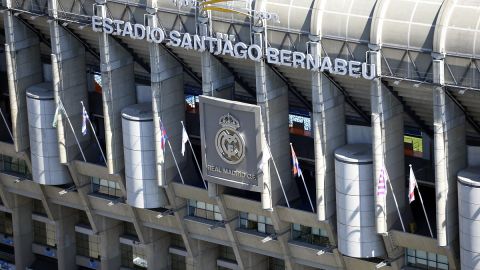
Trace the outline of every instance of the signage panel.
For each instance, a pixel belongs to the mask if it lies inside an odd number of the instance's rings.
[[[200,112],[203,170],[203,174],[207,181],[218,184],[246,190],[261,192],[263,185],[262,173],[259,172],[259,163],[261,160],[261,115],[259,106],[253,105],[211,97],[199,96]]]

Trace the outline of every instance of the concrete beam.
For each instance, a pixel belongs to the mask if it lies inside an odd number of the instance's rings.
[[[457,175],[459,171],[467,166],[466,141],[466,126],[465,115],[463,112],[447,94],[444,86],[444,68],[445,64],[443,59],[434,59],[433,70],[434,76],[434,83],[440,85],[433,88],[434,137],[435,182],[437,203],[437,237],[439,246],[445,247],[447,246],[456,247],[458,242],[458,227]]]
[[[32,251],[33,236],[32,215],[33,203],[32,199],[24,197],[18,195],[14,195],[14,198],[12,212],[12,221],[14,241],[15,259],[15,263],[16,269],[25,269],[31,265],[34,261],[35,257]]]
[[[121,112],[123,108],[136,102],[136,96],[134,72],[134,64],[132,56],[108,34],[104,32],[99,32],[99,38],[101,62],[103,108],[105,125],[106,149],[107,166],[111,174],[118,173],[124,168],[123,147],[122,127],[121,120]],[[107,17],[107,8],[103,5],[96,5],[97,16]]]
[[[52,54],[52,68],[54,91],[56,102],[61,101],[67,111],[71,124],[76,128],[75,132],[83,149],[91,139],[89,135],[83,136],[80,129],[82,120],[82,107],[79,101],[83,101],[88,112],[88,99],[86,75],[86,53],[83,44],[67,30],[57,20],[53,20],[50,24],[50,30]],[[65,116],[61,113],[58,119],[57,130],[60,162],[65,164],[76,158],[80,153],[78,146]],[[57,0],[49,0],[49,8],[52,12],[54,18],[57,18]]]
[[[39,39],[19,18],[15,16],[13,11],[8,10],[3,14],[4,19],[5,35],[6,40],[5,49],[7,65],[7,71],[12,122],[12,129],[14,145],[17,152],[24,151],[29,148],[29,130],[27,118],[26,97],[26,89],[30,86],[40,83],[43,79]]]
[[[185,120],[185,107],[183,67],[158,44],[154,43],[150,43],[149,47],[150,51],[151,75],[152,102],[153,110],[156,150],[157,178],[160,186],[167,186],[174,178],[178,177],[178,172],[171,152],[169,146],[162,147],[162,124],[168,135],[168,140],[171,145],[179,166],[183,169],[186,158],[180,154],[182,134],[182,126],[181,122]],[[147,24],[155,28],[158,25],[157,16],[147,15]],[[167,205],[167,198],[165,194],[162,194],[164,205]]]
[[[163,270],[167,270],[171,269],[171,265],[168,260],[169,256],[170,236],[168,233],[151,229],[148,229],[145,233],[145,237],[150,240],[149,243],[144,244],[144,249],[146,257],[148,264],[148,269]]]
[[[122,222],[104,217],[99,219],[98,226],[99,231],[98,234],[100,239],[99,244],[100,253],[101,261],[101,269],[120,269],[121,263],[120,237],[123,233],[123,229]]]
[[[376,189],[380,177],[382,177],[382,169],[386,174],[389,182],[394,190],[390,189],[390,185],[386,182],[387,196],[378,195],[375,191],[376,215],[376,221],[377,233],[383,234],[388,232],[399,219],[398,213],[393,194],[395,194],[401,212],[403,212],[406,200],[404,166],[404,148],[403,143],[404,125],[403,120],[404,116],[403,111],[403,106],[382,82],[380,77],[381,65],[381,56],[379,50],[370,52],[372,64],[376,65],[378,73],[371,83],[371,101],[373,142],[372,146],[374,174],[374,185]]]
[[[325,221],[331,218],[334,214],[336,210],[335,191],[334,150],[346,143],[345,112],[344,97],[329,80],[325,79],[322,73],[315,70],[312,74],[312,106],[313,110],[312,117],[313,123],[312,128],[314,137],[315,155],[316,200],[318,219],[321,221]],[[311,43],[310,51],[316,56],[321,56],[321,42]]]
[[[77,265],[76,264],[76,237],[75,226],[78,221],[78,215],[76,210],[70,208],[62,207],[59,210],[59,219],[55,221],[55,225],[57,245],[57,250],[58,270],[64,270],[75,269]]]
[[[289,112],[288,101],[288,90],[285,84],[268,66],[264,58],[261,61],[255,63],[257,98],[257,103],[261,108],[263,132],[272,152],[272,159],[275,160],[279,175],[286,191],[289,200],[293,200],[299,195],[291,175],[290,154],[288,120],[287,122]],[[263,209],[272,209],[275,205],[285,203],[285,199],[280,186],[280,180],[273,165],[271,160],[264,167],[264,190],[262,193],[262,205]],[[254,37],[255,44],[263,48],[263,35],[257,32]]]

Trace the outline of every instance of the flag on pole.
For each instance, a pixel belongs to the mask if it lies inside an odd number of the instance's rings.
[[[262,172],[265,165],[271,158],[271,156],[267,142],[265,138],[263,139],[262,154],[262,158],[260,166],[259,167],[261,171],[262,169]]]
[[[161,138],[161,148],[164,152],[165,148],[165,145],[168,139],[168,137],[165,129],[163,125],[163,123],[160,119]]]
[[[298,176],[298,177],[302,176],[302,172],[300,166],[299,167],[299,162],[297,158],[296,154],[293,148],[292,144],[290,144],[291,148],[292,162],[293,172],[294,176]]]
[[[409,193],[408,195],[409,199],[409,203],[412,203],[415,199],[415,193],[414,193],[417,181],[413,171],[412,166],[410,166],[409,184]]]
[[[52,127],[56,128],[57,127],[58,117],[60,113],[60,103],[57,103],[56,112],[55,110],[54,118],[52,123]]]
[[[82,134],[85,136],[87,133],[87,120],[89,117],[87,112],[85,108],[82,103]]]
[[[380,173],[377,185],[377,196],[386,196],[387,192],[386,185],[387,177],[388,177],[387,175],[385,166],[383,166],[380,172]]]
[[[182,124],[182,156],[186,155],[185,154],[185,144],[188,142],[189,138],[188,140],[188,135],[187,131],[186,131],[184,126]]]

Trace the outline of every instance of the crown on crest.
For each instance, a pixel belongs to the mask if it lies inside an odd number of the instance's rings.
[[[221,125],[223,127],[235,129],[235,130],[239,128],[240,126],[239,121],[229,113],[227,114],[222,116],[219,120],[219,125]]]

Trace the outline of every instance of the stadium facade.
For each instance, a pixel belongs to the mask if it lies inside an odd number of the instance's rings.
[[[0,164],[0,269],[431,269],[480,269],[480,41],[480,0],[211,0],[3,0],[0,7]]]

